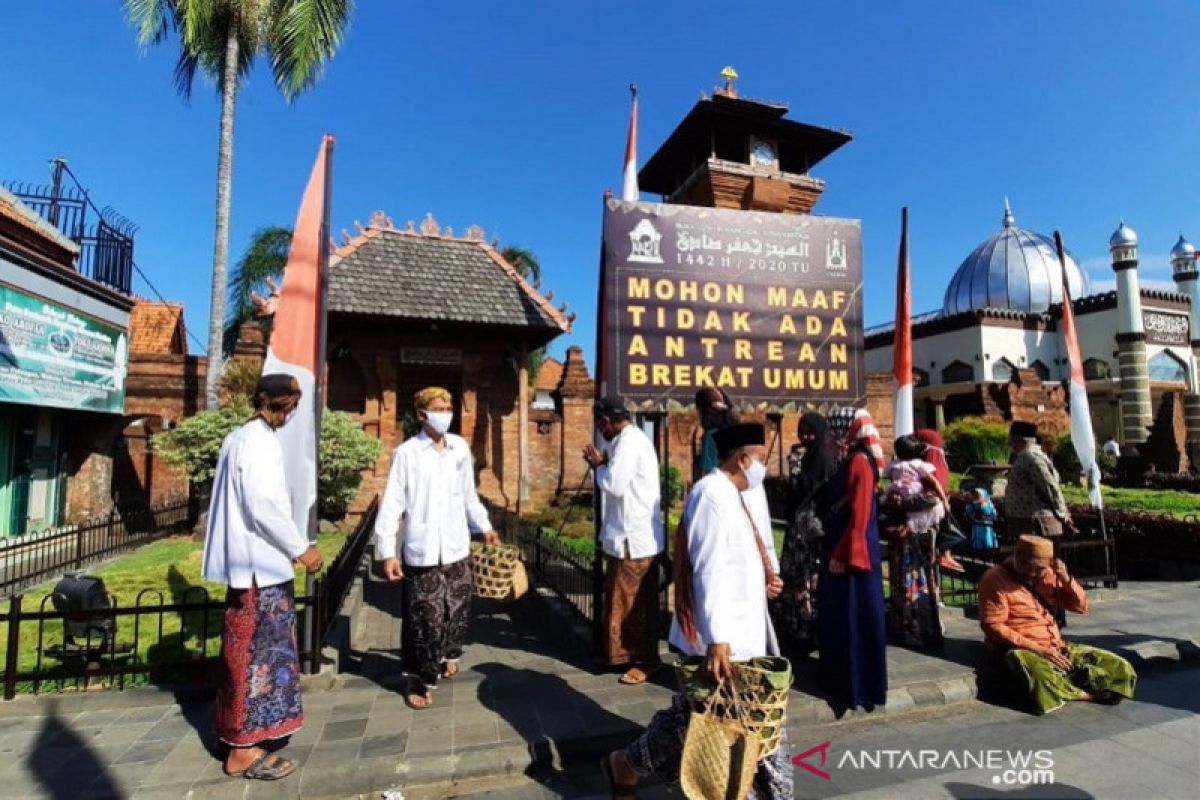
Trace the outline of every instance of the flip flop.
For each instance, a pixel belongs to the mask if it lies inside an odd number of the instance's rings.
[[[613,754],[609,753],[602,758],[601,765],[603,771],[607,779],[612,800],[620,800],[625,797],[628,800],[636,800],[636,796],[637,784],[623,784],[617,783],[614,774],[612,764],[612,758]]]
[[[453,679],[459,672],[459,666],[457,662],[448,662],[443,663],[443,668],[440,674],[441,678],[447,680]],[[450,671],[450,667],[453,667],[453,671]]]
[[[296,764],[287,759],[265,750],[251,765],[244,770],[236,773],[226,772],[229,777],[236,778],[240,777],[252,780],[274,781],[279,780],[293,773],[296,768]],[[272,764],[266,763],[272,759]]]
[[[404,702],[411,708],[418,711],[430,708],[433,704],[433,696],[428,686],[422,686],[423,691],[414,691],[415,682],[410,682],[404,693]],[[428,701],[425,705],[419,705],[413,701],[413,697],[420,697]]]
[[[651,669],[646,669],[639,667],[633,667],[628,670],[618,679],[620,684],[627,685],[640,685],[646,683],[658,671],[658,667]]]

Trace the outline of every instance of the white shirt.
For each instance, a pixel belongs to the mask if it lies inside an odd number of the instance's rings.
[[[259,417],[226,436],[219,456],[212,492],[203,557],[203,574],[206,579],[240,589],[270,586],[294,580],[293,560],[306,551],[310,543],[295,525],[285,478],[282,449],[274,431]]]
[[[603,524],[601,540],[604,553],[619,558],[645,558],[657,555],[664,547],[657,454],[652,443],[643,431],[630,423],[605,447],[609,462],[597,468],[597,484],[603,496]]]
[[[677,619],[672,622],[670,642],[688,655],[702,655],[710,643],[724,643],[730,646],[732,660],[742,661],[779,652],[774,630],[768,614],[765,570],[750,519],[752,515],[774,568],[778,570],[765,494],[761,488],[741,493],[727,475],[717,469],[694,485],[686,505],[689,556],[691,561],[695,620],[699,642],[695,649],[681,631]]]
[[[459,435],[444,434],[444,447],[439,448],[423,429],[418,435],[403,442],[395,451],[385,491],[375,524],[375,559],[396,558],[397,534],[402,517],[405,522],[402,559],[405,565],[421,567],[452,564],[469,556],[470,533],[483,533],[492,529],[487,511],[480,501],[475,488],[472,457],[467,443]]]

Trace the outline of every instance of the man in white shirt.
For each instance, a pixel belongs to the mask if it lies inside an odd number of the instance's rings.
[[[303,565],[310,574],[322,569],[321,554],[296,527],[284,475],[283,453],[275,431],[286,423],[300,402],[300,387],[293,377],[279,373],[261,377],[255,396],[256,416],[226,437],[219,456],[214,480],[202,564],[205,579],[228,586],[221,648],[224,676],[217,690],[214,726],[219,737],[230,748],[223,768],[229,776],[274,781],[294,772],[295,764],[263,747],[262,743],[288,736],[299,730],[303,721],[294,599],[294,561]]]
[[[766,602],[783,591],[769,521],[758,492],[767,471],[764,428],[757,424],[740,424],[714,431],[719,466],[694,485],[685,507],[685,524],[675,544],[676,610],[669,640],[686,655],[704,658],[702,673],[712,685],[734,677],[734,663],[779,653]],[[678,779],[685,733],[693,706],[685,686],[669,708],[655,714],[644,734],[625,749],[611,753],[604,763],[614,796],[633,796],[640,779],[653,774],[668,782]],[[785,729],[779,749],[759,762],[754,782],[756,797],[774,800],[792,799],[792,771]]]
[[[448,432],[453,418],[451,394],[441,387],[429,387],[415,394],[414,405],[423,430],[397,447],[375,525],[375,558],[383,561],[383,573],[390,582],[404,581],[404,610],[401,635],[402,664],[409,681],[404,700],[414,709],[429,708],[439,678],[450,679],[457,674],[468,627],[472,586],[470,567],[470,534],[480,534],[489,545],[500,541],[476,492],[471,452],[464,439]],[[397,535],[402,518],[404,522],[402,554],[397,555]]]
[[[602,496],[603,523],[601,544],[607,558],[606,584],[607,618],[607,656],[611,666],[630,665],[619,681],[627,685],[643,684],[660,667],[658,609],[659,578],[656,563],[664,547],[657,454],[652,443],[645,433],[631,423],[630,415],[618,398],[597,400],[594,409],[596,424],[606,442],[603,451],[590,444],[584,448],[583,457],[596,471],[596,485]]]

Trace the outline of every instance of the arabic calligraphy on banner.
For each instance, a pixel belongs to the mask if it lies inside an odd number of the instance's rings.
[[[1156,344],[1186,346],[1189,344],[1189,323],[1187,315],[1171,314],[1152,311],[1143,311],[1143,325],[1149,343]]]
[[[863,400],[861,277],[861,223],[856,220],[608,200],[604,220],[605,339],[608,391],[641,408],[665,408],[669,403],[690,404],[698,387],[718,386],[736,400],[784,411],[825,402],[851,403]]]

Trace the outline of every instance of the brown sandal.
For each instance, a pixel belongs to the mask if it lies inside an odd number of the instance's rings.
[[[274,781],[286,777],[296,770],[296,763],[265,750],[251,765],[241,772],[225,772],[229,777],[238,778],[244,778],[252,780]]]
[[[431,690],[423,684],[415,680],[411,680],[405,690],[404,699],[406,705],[415,710],[425,710],[433,706],[433,698]],[[426,701],[424,704],[417,703],[416,697]]]
[[[629,669],[618,679],[621,684],[626,685],[640,685],[648,682],[653,675],[658,671],[659,667],[649,668],[634,666]]]

